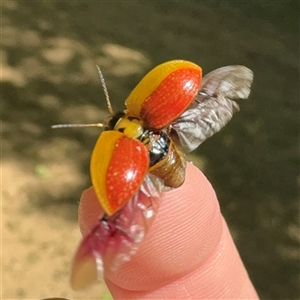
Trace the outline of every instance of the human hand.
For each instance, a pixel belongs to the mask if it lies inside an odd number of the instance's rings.
[[[188,164],[185,182],[182,187],[163,193],[163,200],[156,217],[137,253],[132,257],[131,261],[121,266],[117,272],[107,272],[104,279],[114,299],[239,299],[259,299],[234,244],[226,223],[220,212],[219,205],[214,190],[203,174],[192,164]],[[86,235],[103,213],[92,187],[82,193],[79,209],[79,223],[82,234]]]

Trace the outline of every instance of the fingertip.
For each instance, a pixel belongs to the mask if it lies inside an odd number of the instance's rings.
[[[162,195],[163,200],[157,216],[138,252],[130,262],[121,267],[119,271],[112,274],[107,272],[107,278],[116,285],[121,288],[136,291],[154,289],[167,284],[191,272],[207,259],[216,247],[220,239],[222,228],[222,220],[217,199],[215,193],[210,184],[203,174],[192,164],[188,164],[187,169],[186,180],[182,187],[167,192]]]
[[[259,299],[232,239],[226,223],[220,211],[216,195],[211,185],[202,173],[191,164],[187,165],[186,183],[180,188],[163,194],[163,202],[157,217],[144,242],[135,257],[119,271],[105,279],[115,299],[224,299]]]
[[[203,174],[193,164],[187,164],[186,179],[183,185],[179,188],[163,193],[162,198],[163,200],[153,224],[140,247],[138,252],[129,263],[124,264],[117,272],[113,273],[107,272],[106,274],[111,281],[123,288],[132,290],[139,289],[143,290],[152,289],[165,284],[188,273],[197,268],[201,263],[207,259],[219,241],[221,233],[221,216],[217,199],[214,191],[211,185]],[[85,236],[96,223],[103,212],[92,187],[83,192],[79,207],[79,223],[82,234]]]
[[[215,193],[211,185],[203,174],[193,164],[188,164],[185,183],[182,187],[162,194],[163,201],[153,224],[136,254],[131,261],[125,264],[115,273],[106,272],[106,281],[112,294],[118,299],[145,299],[153,296],[158,299],[177,298],[183,299],[192,295],[196,298],[217,298],[226,295],[236,299],[257,299],[257,296],[237,251],[221,214]],[[79,222],[81,231],[85,236],[103,213],[93,189],[90,188],[83,192],[79,207]]]

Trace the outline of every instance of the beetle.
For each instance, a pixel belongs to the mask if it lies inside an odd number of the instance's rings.
[[[244,66],[228,66],[214,70],[202,78],[202,69],[194,63],[183,60],[172,60],[159,65],[149,72],[132,91],[125,101],[126,108],[123,112],[113,113],[102,73],[98,69],[111,115],[107,123],[86,125],[104,127],[104,130],[99,137],[92,153],[90,166],[92,183],[99,202],[105,213],[87,236],[84,237],[75,255],[72,269],[71,284],[74,289],[84,288],[101,277],[103,272],[107,269],[115,270],[136,252],[155,216],[160,203],[160,192],[181,186],[184,182],[186,165],[185,154],[194,150],[203,142],[226,125],[240,106],[233,100],[248,98],[253,77],[252,71]],[[54,128],[71,126],[69,125],[55,125]]]

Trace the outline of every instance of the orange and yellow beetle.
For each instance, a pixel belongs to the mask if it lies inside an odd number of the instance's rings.
[[[193,150],[209,137],[225,126],[239,108],[238,104],[233,100],[244,99],[249,96],[253,75],[252,71],[243,66],[230,66],[217,69],[202,78],[202,69],[192,62],[181,60],[174,60],[162,64],[151,70],[132,91],[125,102],[126,110],[111,115],[94,148],[91,159],[91,177],[93,186],[98,199],[105,212],[105,214],[81,243],[74,259],[71,282],[74,289],[83,288],[98,279],[105,268],[116,269],[121,264],[129,260],[136,251],[156,213],[159,204],[160,192],[166,189],[178,187],[184,183],[186,163],[184,154]],[[100,73],[105,92],[107,93],[102,74]],[[65,127],[63,124],[52,127]]]
[[[93,186],[103,208],[108,215],[112,215],[122,207],[137,191],[141,185],[147,172],[159,174],[168,166],[156,166],[162,164],[170,154],[170,140],[166,141],[168,134],[168,126],[184,112],[198,92],[201,82],[201,68],[195,64],[190,62],[177,60],[159,65],[146,75],[134,89],[125,101],[127,111],[115,114],[106,126],[104,131],[99,138],[94,149],[91,160],[91,174]],[[176,187],[183,183],[184,177],[177,183],[169,182],[165,185]],[[163,145],[161,151],[155,147],[162,139]],[[164,134],[165,138],[161,138]]]

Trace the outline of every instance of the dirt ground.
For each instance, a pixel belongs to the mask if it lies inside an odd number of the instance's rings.
[[[108,114],[95,65],[101,65],[115,109],[122,109],[125,98],[142,76],[152,67],[161,62],[177,58],[188,59],[202,65],[205,73],[220,66],[243,63],[254,71],[254,83],[250,100],[242,104],[241,111],[223,132],[210,139],[191,157],[211,181],[216,189],[223,213],[229,224],[239,250],[251,277],[262,299],[299,299],[299,68],[299,5],[298,1],[254,2],[243,3],[220,1],[211,2],[197,1],[178,2],[144,1],[106,1],[92,2],[44,1],[34,2],[2,1],[1,42],[2,122],[2,158],[1,162],[2,180],[1,216],[2,268],[1,299],[41,299],[49,297],[64,297],[70,299],[111,299],[103,282],[84,292],[76,293],[69,288],[69,272],[73,254],[81,238],[77,222],[77,205],[82,191],[90,185],[89,172],[89,157],[99,133],[98,129],[51,130],[49,126],[59,123],[91,123],[105,120]]]
[[[102,299],[106,293],[105,285],[101,284],[87,291],[76,293],[71,290],[68,282],[72,255],[81,237],[76,223],[65,216],[68,207],[64,206],[63,211],[59,209],[45,209],[42,214],[33,204],[35,196],[31,197],[40,190],[39,186],[44,186],[49,192],[53,191],[60,196],[65,183],[72,189],[70,182],[80,179],[71,175],[75,172],[66,166],[65,171],[58,167],[56,172],[50,167],[48,171],[51,175],[47,178],[42,178],[28,171],[28,167],[14,161],[7,161],[2,164],[3,180],[3,191],[2,222],[3,226],[2,233],[2,258],[3,262],[2,267],[3,280],[2,285],[2,299],[39,299],[56,296],[71,299],[77,298],[84,299]],[[57,177],[68,178],[67,181],[61,179],[57,185]],[[68,208],[75,213],[74,208]]]

